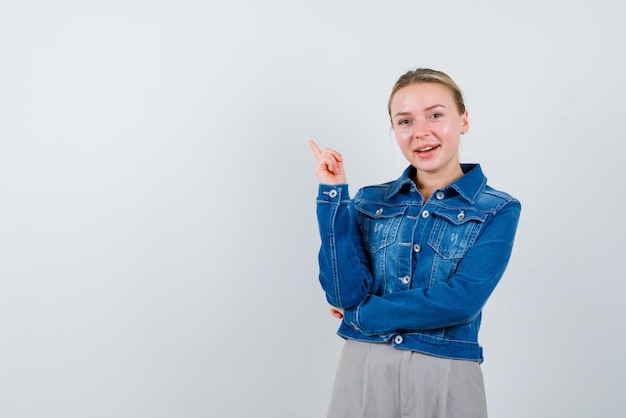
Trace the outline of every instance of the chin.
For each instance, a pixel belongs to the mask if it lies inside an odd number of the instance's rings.
[[[415,161],[413,165],[418,171],[427,172],[431,172],[436,171],[441,167],[437,164],[431,163],[426,163],[423,161]]]

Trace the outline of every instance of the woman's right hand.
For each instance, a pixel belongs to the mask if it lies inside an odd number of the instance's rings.
[[[309,144],[317,161],[315,168],[315,172],[319,182],[323,184],[336,185],[346,183],[346,176],[343,164],[343,159],[340,153],[334,150],[326,148],[321,150],[313,140],[309,140]]]

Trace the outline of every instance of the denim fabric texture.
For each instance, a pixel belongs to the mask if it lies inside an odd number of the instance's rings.
[[[478,338],[482,309],[504,273],[510,257],[521,209],[520,202],[509,194],[490,188],[479,164],[462,164],[463,176],[452,184],[437,190],[425,203],[411,178],[415,177],[415,168],[409,166],[397,180],[379,185],[364,187],[351,200],[347,185],[320,185],[317,200],[317,212],[321,243],[319,255],[320,282],[330,304],[344,309],[344,318],[337,333],[344,338],[372,342],[389,342],[398,349],[405,349],[441,357],[481,362],[485,359]]]

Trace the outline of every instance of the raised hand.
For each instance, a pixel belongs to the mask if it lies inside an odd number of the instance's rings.
[[[309,140],[309,144],[317,161],[315,168],[315,172],[319,182],[323,184],[335,185],[346,183],[346,175],[344,170],[343,159],[340,153],[334,150],[326,148],[321,150],[313,140]]]

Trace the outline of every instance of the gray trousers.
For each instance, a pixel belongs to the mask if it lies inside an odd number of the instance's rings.
[[[390,344],[370,343],[347,340],[341,354],[329,407],[328,418],[487,418],[487,411],[482,371],[478,363],[470,361],[445,359],[405,350],[395,349]]]

